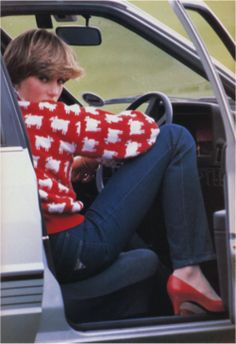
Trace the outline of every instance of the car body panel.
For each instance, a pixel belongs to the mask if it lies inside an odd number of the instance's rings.
[[[1,188],[1,198],[3,201],[1,205],[1,210],[2,214],[1,219],[1,276],[2,280],[1,285],[1,317],[3,332],[3,341],[18,342],[20,337],[22,341],[28,342],[34,339],[38,326],[42,310],[41,305],[43,290],[43,272],[44,268],[42,258],[41,235],[41,217],[38,205],[38,198],[36,178],[29,155],[28,150],[20,147],[13,147],[9,148],[0,148],[1,154],[1,177],[4,182]],[[29,330],[21,332],[23,328],[28,328]],[[20,224],[19,228],[19,219],[21,219]]]

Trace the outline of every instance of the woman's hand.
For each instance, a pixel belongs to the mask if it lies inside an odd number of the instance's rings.
[[[87,183],[91,181],[95,176],[96,170],[98,166],[98,162],[94,159],[85,157],[77,156],[74,159],[72,166],[72,173],[71,178],[72,182],[74,182],[79,181],[83,183]]]

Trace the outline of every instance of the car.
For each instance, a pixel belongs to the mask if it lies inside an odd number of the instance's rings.
[[[44,226],[28,138],[14,90],[2,57],[1,60],[1,254],[1,342],[12,342],[68,343],[101,342],[176,342],[180,343],[235,342],[235,214],[235,75],[226,67],[210,56],[204,43],[197,31],[189,12],[197,12],[217,34],[231,57],[235,61],[235,43],[223,25],[203,2],[169,0],[170,10],[177,16],[189,36],[189,40],[127,1],[117,0],[75,0],[27,1],[1,0],[1,48],[2,54],[12,37],[23,31],[36,27],[54,31],[74,49],[80,63],[86,70],[86,77],[78,81],[70,81],[63,90],[62,99],[65,103],[104,107],[114,112],[132,106],[147,111],[151,102],[153,110],[148,113],[160,122],[172,122],[185,126],[192,134],[196,142],[199,173],[211,234],[214,241],[217,260],[203,265],[204,272],[224,300],[226,311],[218,314],[201,312],[187,317],[174,315],[164,286],[170,265],[162,215],[151,211],[145,224],[138,232],[138,237],[111,267],[85,281],[60,286],[55,276],[50,251],[50,244]],[[118,167],[109,168],[99,168],[95,182],[84,187],[85,202],[90,202],[103,187],[109,177]],[[158,235],[153,229],[158,225],[160,230]],[[163,2],[157,3],[162,11]],[[157,254],[150,254],[150,249]],[[120,271],[125,271],[121,277]]]

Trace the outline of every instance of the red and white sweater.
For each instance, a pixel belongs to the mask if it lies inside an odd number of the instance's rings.
[[[73,227],[83,222],[84,218],[80,213],[83,206],[82,202],[77,200],[71,182],[71,168],[73,157],[78,155],[105,160],[114,160],[132,158],[148,150],[154,143],[159,132],[159,129],[153,119],[138,111],[125,111],[117,115],[103,110],[91,107],[81,107],[77,104],[69,106],[61,102],[46,102],[34,103],[26,101],[19,101],[20,106],[29,136],[42,206],[44,213],[48,234],[56,233]]]

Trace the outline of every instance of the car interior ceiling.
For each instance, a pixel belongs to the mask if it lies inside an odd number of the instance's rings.
[[[223,186],[224,164],[225,135],[220,113],[218,107],[213,104],[180,102],[172,101],[174,116],[174,122],[182,125],[189,129],[196,141],[197,145],[197,155],[200,178],[211,234],[214,241],[215,237],[213,221],[213,215],[215,211],[225,208],[224,203],[224,190]],[[154,209],[150,209],[150,212],[138,231],[138,238],[131,243],[127,250],[142,246],[150,248],[157,252],[159,257],[167,268],[171,268],[170,264],[164,223],[162,212],[157,213]],[[125,322],[118,317],[115,319],[106,319],[106,328],[114,328],[119,327],[122,321],[122,327],[137,325],[144,325],[164,324],[172,322],[193,321],[204,319],[217,319],[223,315],[211,314],[198,315],[183,319],[180,317],[173,316],[166,299],[167,310],[165,311],[165,305],[162,305],[159,310],[153,311],[153,313],[139,316],[134,319],[125,319]],[[219,277],[222,273],[220,270],[225,268],[217,265],[217,261],[203,264],[203,270],[214,288],[219,292],[220,286]],[[93,304],[89,305],[91,313],[96,307],[101,308],[107,301],[111,301],[112,307],[116,307],[120,299],[126,297],[131,298],[132,294],[137,296],[139,295],[134,293],[134,289],[123,291],[112,296],[111,300],[105,299],[92,300]],[[81,319],[79,324],[72,320],[72,324],[75,328],[92,329],[96,329],[103,328],[104,324],[102,321],[98,322],[101,318],[86,319]],[[74,185],[75,191],[79,188],[83,192],[85,203],[89,204],[97,193],[96,186],[93,182],[87,185]],[[61,100],[68,104],[78,103],[77,99],[73,97],[69,91],[64,89]],[[2,55],[11,38],[5,31],[1,29],[1,49]],[[87,307],[86,303],[80,302],[81,310]],[[141,286],[143,289],[150,285],[150,280],[148,280],[146,285]],[[158,233],[155,229],[157,226],[161,229]],[[110,170],[104,172],[109,176]],[[40,23],[40,17],[37,17],[38,23]],[[156,307],[160,307],[160,299],[159,306],[157,301]],[[44,22],[39,25],[45,25],[45,17]],[[224,244],[222,241],[222,248]]]

